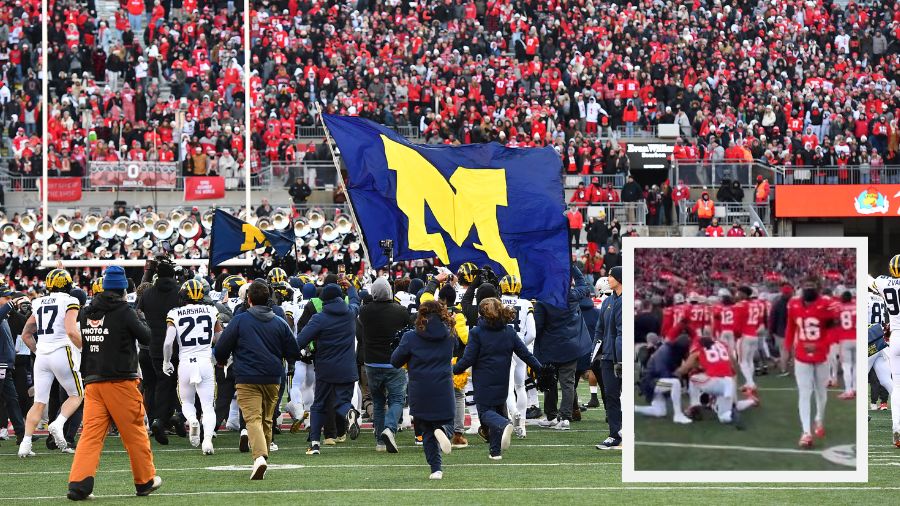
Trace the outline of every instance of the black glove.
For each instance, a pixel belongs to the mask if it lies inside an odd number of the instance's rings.
[[[290,361],[288,362],[287,371],[287,375],[294,375],[295,371],[295,363],[294,361]]]
[[[622,376],[622,363],[615,363],[614,368],[614,374],[617,378],[621,378]]]
[[[537,373],[538,377],[537,384],[537,389],[542,392],[546,392],[555,389],[558,378],[558,371],[555,365],[551,364],[546,364]]]

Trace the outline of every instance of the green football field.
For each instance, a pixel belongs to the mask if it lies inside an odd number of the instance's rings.
[[[487,459],[487,446],[480,440],[445,457],[444,480],[430,482],[422,451],[413,445],[411,432],[400,433],[401,454],[375,453],[371,432],[364,431],[359,440],[325,448],[320,456],[305,456],[305,434],[279,436],[280,450],[272,455],[265,481],[249,482],[250,456],[236,451],[237,433],[222,433],[216,440],[217,454],[207,457],[175,436],[168,447],[153,445],[158,474],[165,480],[162,489],[148,498],[135,498],[127,458],[118,438],[108,438],[95,488],[96,504],[153,504],[326,504],[347,503],[404,505],[411,504],[563,504],[696,504],[698,500],[718,504],[832,504],[889,503],[897,494],[900,451],[890,445],[889,412],[875,412],[870,427],[870,480],[868,484],[820,484],[798,485],[735,484],[646,485],[621,483],[620,452],[603,452],[593,449],[601,434],[602,410],[591,410],[568,433],[530,427],[527,440],[516,440],[499,463]],[[13,442],[0,445],[0,504],[39,503],[68,503],[64,497],[71,456],[45,450],[43,444],[35,445],[37,456],[26,460],[17,459]],[[763,429],[757,439],[760,446],[772,444]]]
[[[794,378],[768,375],[757,378],[761,405],[740,413],[746,429],[739,431],[732,425],[719,424],[712,410],[704,410],[702,420],[686,425],[674,424],[670,418],[652,418],[635,414],[635,466],[636,470],[842,470],[846,471],[854,469],[823,458],[823,450],[829,456],[851,451],[856,441],[855,401],[838,400],[837,395],[842,391],[834,389],[829,390],[825,421],[826,435],[824,439],[816,439],[813,450],[804,450],[797,448],[801,430],[797,405],[797,392]],[[637,404],[647,404],[646,399],[636,394]],[[684,396],[683,401],[686,409],[688,397]]]

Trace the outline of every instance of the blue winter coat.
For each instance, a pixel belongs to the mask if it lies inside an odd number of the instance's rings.
[[[620,363],[623,361],[622,342],[622,297],[614,292],[604,300],[600,310],[600,319],[596,328],[595,335],[595,341],[601,341],[601,359]]]
[[[279,384],[284,374],[283,360],[292,361],[300,360],[300,352],[291,330],[283,319],[275,315],[269,306],[255,306],[244,312],[233,317],[214,346],[214,355],[219,364],[225,364],[232,353],[234,357],[233,367],[236,384]]]
[[[356,323],[359,307],[359,299],[355,288],[351,286],[348,290],[348,303],[339,297],[323,301],[322,310],[311,317],[309,321],[302,329],[297,338],[297,343],[301,349],[306,348],[309,343],[315,340],[315,367],[316,379],[330,383],[353,383],[359,380],[355,350],[356,336]]]
[[[534,355],[543,363],[564,363],[579,359],[591,351],[591,335],[584,323],[579,303],[590,294],[590,289],[579,269],[573,265],[571,271],[575,285],[569,290],[566,308],[558,308],[540,301],[536,303],[534,312],[536,331],[536,338],[534,348]]]
[[[411,414],[418,419],[435,422],[443,422],[453,420],[455,413],[455,401],[451,365],[456,338],[450,335],[450,331],[436,315],[432,315],[427,322],[424,332],[408,331],[402,337],[399,345],[391,357],[391,363],[395,368],[408,367],[408,390],[410,410]]]
[[[640,383],[640,389],[642,394],[648,401],[652,401],[657,380],[663,378],[670,378],[674,377],[674,372],[680,365],[687,355],[687,347],[683,346],[678,343],[666,342],[651,356],[643,373]]]
[[[454,374],[459,374],[472,367],[472,379],[475,401],[479,405],[497,406],[505,403],[508,395],[510,371],[513,353],[534,369],[541,369],[541,363],[528,349],[512,327],[505,325],[492,327],[482,319],[479,319],[478,325],[469,331],[468,339],[463,356],[453,367]]]

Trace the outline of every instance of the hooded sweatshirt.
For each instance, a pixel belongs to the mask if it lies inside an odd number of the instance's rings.
[[[234,317],[225,329],[214,348],[215,359],[221,364],[225,364],[231,354],[234,359],[233,366],[236,384],[279,384],[284,374],[283,359],[292,362],[300,359],[300,350],[291,330],[285,320],[275,314],[269,306],[253,306]]]
[[[315,361],[316,380],[336,384],[353,383],[359,379],[355,352],[356,330],[356,321],[359,310],[359,299],[355,287],[351,286],[347,289],[348,303],[339,296],[323,300],[322,311],[313,315],[299,333],[297,340],[300,349],[306,348],[314,339],[316,352]]]
[[[359,318],[362,328],[361,340],[364,354],[366,366],[390,368],[391,349],[390,344],[398,333],[410,324],[410,315],[404,307],[394,300],[387,279],[380,278],[373,283],[372,290],[375,300],[362,306],[359,311]]]
[[[113,292],[103,292],[94,298],[89,306],[82,310],[79,319],[83,343],[80,370],[85,385],[95,382],[134,379],[139,378],[138,369],[138,358],[136,342],[145,346],[149,344],[151,337],[151,332],[146,323],[141,320],[123,297]]]
[[[415,330],[406,332],[402,337],[399,345],[391,357],[391,363],[396,369],[407,365],[409,378],[408,387],[410,413],[418,419],[434,422],[443,422],[453,420],[455,412],[455,401],[451,363],[455,342],[448,329],[437,315],[430,315],[422,332]],[[508,367],[505,374],[509,375]]]
[[[162,349],[166,333],[166,316],[168,311],[180,305],[178,293],[180,288],[174,278],[168,277],[160,277],[153,286],[144,291],[137,305],[137,309],[142,312],[151,331],[150,354],[152,358],[163,359]]]

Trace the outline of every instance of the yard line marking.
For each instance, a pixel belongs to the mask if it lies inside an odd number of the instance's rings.
[[[751,490],[784,491],[900,491],[900,487],[844,486],[835,487],[827,486],[787,486],[783,487],[771,486],[675,486],[626,486],[583,487],[517,487],[441,488],[424,487],[420,488],[361,488],[315,489],[267,490],[203,491],[193,492],[155,492],[152,496],[167,497],[226,495],[293,494],[310,493],[364,493],[409,492],[513,492],[530,491],[534,492],[575,491],[632,491],[651,492],[655,491],[666,492],[688,490],[746,491]],[[0,501],[25,500],[29,501],[61,499],[63,494],[53,496],[31,497],[0,497]],[[109,495],[97,495],[95,499],[120,498],[132,498],[135,494],[111,494]]]
[[[718,445],[692,444],[665,442],[635,442],[635,445],[666,447],[691,448],[717,450],[732,450],[756,452],[762,452],[781,453],[823,456],[823,451],[813,451],[800,449],[784,448],[756,447],[740,446]]]
[[[577,463],[477,463],[443,464],[443,467],[555,467],[597,465],[622,465],[618,462],[594,462],[588,463],[581,462]],[[314,465],[286,462],[280,462],[274,465],[298,466],[291,469],[340,468],[355,468],[368,467],[383,468],[387,467],[400,468],[423,468],[426,464],[326,464]],[[213,466],[203,467],[156,469],[160,472],[175,472],[204,470],[209,471],[244,471],[244,466],[248,472],[253,467],[249,465],[243,466],[238,465],[241,469],[225,469],[225,467],[234,467],[232,464],[223,466]],[[113,473],[132,473],[130,468],[119,469],[99,470],[100,474]],[[4,472],[3,476],[34,476],[36,472]],[[40,474],[69,474],[69,471],[62,470],[60,471],[40,471]],[[284,470],[287,468],[279,468],[270,466],[269,470]]]

